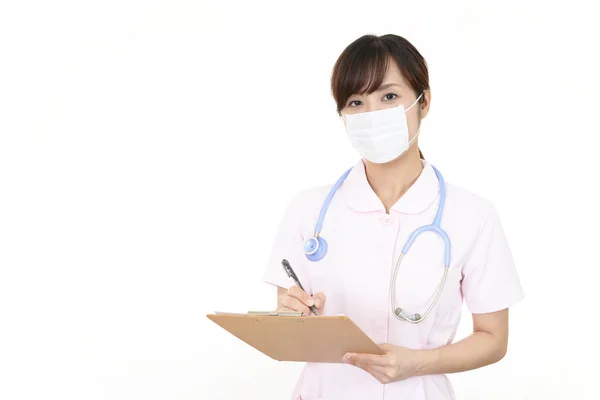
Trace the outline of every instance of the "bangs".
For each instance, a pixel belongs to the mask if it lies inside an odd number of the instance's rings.
[[[336,67],[332,76],[332,92],[338,105],[338,113],[348,99],[355,94],[370,94],[379,88],[383,82],[387,71],[391,56],[389,49],[382,43],[378,41],[372,41],[369,43],[364,43],[354,48],[348,48],[340,57]]]

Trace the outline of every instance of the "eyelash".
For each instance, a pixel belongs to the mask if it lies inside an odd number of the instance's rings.
[[[391,99],[387,101],[392,101],[399,97],[399,96],[394,93],[391,93],[391,92],[384,95],[384,100],[387,96],[391,95],[396,96],[392,99]],[[352,106],[352,102],[353,103],[359,100],[354,100],[350,102],[349,102],[348,106]]]

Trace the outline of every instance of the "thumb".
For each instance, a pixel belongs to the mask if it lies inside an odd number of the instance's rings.
[[[386,353],[390,352],[394,347],[394,346],[387,343],[378,344],[378,346]]]

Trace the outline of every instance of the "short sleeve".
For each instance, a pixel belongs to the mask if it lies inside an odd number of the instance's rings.
[[[522,300],[524,294],[507,240],[495,208],[491,206],[481,225],[470,255],[463,268],[462,292],[469,311],[473,314],[494,312],[507,308]]]
[[[301,192],[289,202],[283,216],[279,224],[272,247],[271,252],[263,278],[264,282],[277,286],[288,288],[296,284],[287,274],[283,268],[281,262],[283,259],[287,259],[297,276],[305,290],[310,294],[311,286],[310,277],[306,270],[306,265],[303,247],[304,241],[301,226],[302,218],[307,205],[304,197]]]

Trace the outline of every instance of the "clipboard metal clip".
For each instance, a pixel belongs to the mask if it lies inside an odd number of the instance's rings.
[[[292,311],[287,312],[265,311],[248,311],[248,315],[269,316],[284,316],[295,317],[299,317],[303,316],[303,312],[290,312]]]

